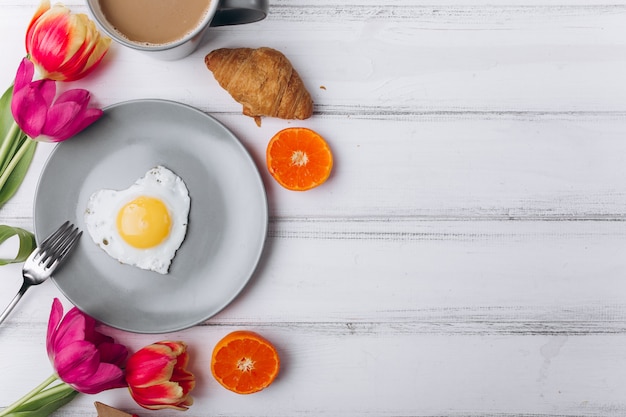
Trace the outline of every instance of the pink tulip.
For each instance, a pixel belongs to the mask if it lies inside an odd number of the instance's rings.
[[[124,373],[121,368],[127,356],[128,352],[125,346],[115,343],[112,338],[101,333],[96,330],[96,321],[74,307],[63,318],[63,307],[60,301],[55,297],[49,319],[46,344],[48,355],[59,377],[77,391],[88,394],[94,394],[108,389],[125,387]]]
[[[178,341],[161,341],[143,348],[132,355],[129,359],[126,366],[126,378],[131,396],[142,407],[153,410],[168,408],[180,410],[186,410],[194,402],[189,392],[195,387],[195,376],[186,369],[189,360],[186,343]]]
[[[90,93],[83,89],[74,89],[63,92],[54,102],[56,94],[56,82],[48,79],[32,81],[34,74],[34,64],[25,57],[21,63],[17,72],[11,104],[11,110],[14,118],[19,127],[30,137],[37,140],[47,142],[58,142],[69,138],[82,130],[102,116],[102,109],[88,108]]]
[[[43,0],[28,26],[25,40],[26,50],[30,58],[40,69],[43,78],[61,81],[70,81],[79,79],[91,72],[102,59],[108,50],[111,42],[110,38],[101,36],[94,23],[85,14],[72,14],[70,10],[61,4],[55,4],[51,9],[49,0]]]

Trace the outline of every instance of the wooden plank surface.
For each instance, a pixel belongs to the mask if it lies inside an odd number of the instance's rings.
[[[140,98],[162,98],[190,104],[216,117],[238,136],[255,160],[269,195],[270,219],[267,246],[259,269],[240,297],[212,319],[193,328],[166,335],[140,335],[109,330],[117,339],[135,349],[162,338],[187,340],[199,380],[189,416],[473,416],[502,417],[623,416],[626,412],[626,256],[626,79],[626,2],[601,0],[399,1],[389,5],[370,0],[348,2],[273,0],[268,18],[258,24],[213,29],[213,36],[192,56],[176,62],[161,62],[114,45],[101,68],[89,78],[69,85],[89,89],[100,107]],[[302,122],[265,119],[258,128],[204,68],[203,56],[213,48],[271,46],[287,54],[315,99],[315,116]],[[70,305],[50,281],[28,293],[9,319],[0,326],[1,407],[6,406],[52,372],[45,353],[45,328],[53,296]],[[284,365],[278,381],[262,393],[243,397],[224,391],[212,378],[209,368],[211,348],[223,334],[242,327],[257,330],[277,343]],[[314,128],[329,140],[337,162],[328,184],[305,193],[287,192],[274,182],[264,167],[266,141],[279,129],[299,125]],[[9,85],[24,51],[22,35],[37,3],[0,0],[0,85]],[[27,179],[16,196],[0,210],[0,223],[32,229],[32,207],[39,174],[54,145],[41,144]],[[94,416],[93,401],[101,401],[143,415],[172,415],[176,412],[148,412],[137,407],[123,389],[80,396],[57,414],[66,416]],[[0,305],[7,304],[20,284],[19,264],[0,267]],[[76,12],[87,12],[82,0],[65,2]]]

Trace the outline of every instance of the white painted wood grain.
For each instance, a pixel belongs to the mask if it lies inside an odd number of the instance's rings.
[[[238,135],[254,157],[268,190],[271,214],[277,217],[380,217],[384,219],[407,216],[424,219],[512,219],[623,220],[626,201],[626,190],[621,179],[626,177],[626,144],[622,133],[626,128],[626,117],[609,114],[521,115],[488,117],[466,114],[462,116],[446,115],[412,117],[408,119],[317,117],[310,121],[285,123],[269,120],[259,129],[251,119],[238,115],[217,115],[218,119]],[[328,183],[307,193],[295,193],[282,189],[265,170],[265,147],[272,135],[287,125],[305,125],[313,128],[326,137],[335,154],[334,172]],[[32,201],[38,178],[38,170],[33,170],[18,195],[3,208],[8,218],[32,217]],[[38,148],[37,163],[43,163],[52,148],[48,143]]]
[[[517,416],[618,415],[624,412],[624,407],[612,403],[620,394],[626,362],[611,346],[624,343],[624,335],[587,337],[556,335],[534,336],[453,336],[406,333],[378,334],[356,329],[350,332],[319,331],[319,327],[309,328],[271,326],[255,328],[275,342],[283,360],[282,373],[273,386],[256,395],[241,396],[225,391],[212,379],[209,369],[211,347],[222,335],[237,327],[195,328],[173,336],[199,341],[190,348],[194,358],[192,365],[203,383],[198,385],[196,402],[188,414],[193,416],[212,415],[386,415]],[[80,396],[63,415],[90,415],[92,401],[99,400],[141,413],[123,389],[92,396]],[[38,335],[37,329],[22,329],[10,334],[17,346],[26,345]],[[5,353],[17,356],[28,354],[36,356],[41,345],[26,349],[5,349]],[[22,376],[6,389],[10,393],[19,393],[30,385]],[[29,375],[46,376],[45,361],[32,361],[29,366],[41,366]],[[117,338],[133,346],[141,346],[145,338],[122,337]],[[16,367],[15,363],[4,367],[17,374],[24,366]],[[525,410],[516,415],[509,410]],[[157,415],[173,415],[166,412]]]
[[[501,335],[552,334],[575,335],[618,334],[624,331],[626,320],[626,307],[623,302],[625,260],[620,256],[626,231],[621,222],[512,222],[504,221],[482,222],[453,221],[443,222],[404,221],[402,227],[392,222],[360,221],[323,223],[298,219],[289,228],[273,224],[264,259],[251,283],[235,302],[205,325],[237,324],[316,327],[347,333],[354,329],[371,329],[376,332],[466,335]],[[33,308],[45,320],[49,304],[37,308],[35,304],[51,298],[58,292],[50,282],[34,289],[2,328],[20,328],[32,321]],[[20,278],[16,275],[10,278],[16,291]],[[7,302],[13,294],[8,292],[0,298]]]
[[[159,96],[189,103],[212,112],[239,110],[238,106],[219,88],[205,68],[202,59],[207,52],[218,47],[255,46],[268,45],[287,53],[311,90],[326,86],[325,95],[315,94],[316,110],[346,114],[359,113],[359,108],[434,111],[474,110],[496,112],[509,111],[573,111],[588,110],[623,111],[622,99],[626,88],[622,75],[626,67],[623,51],[624,43],[621,33],[626,9],[625,5],[549,5],[455,6],[409,5],[381,7],[370,4],[344,6],[297,4],[274,4],[267,20],[253,25],[217,29],[197,53],[185,60],[163,63],[114,45],[107,60],[110,65],[85,82],[104,105],[128,99],[154,97],[154,85],[159,85]],[[8,34],[21,33],[30,9],[23,5],[12,9],[19,19],[7,14],[2,30]],[[5,69],[1,80],[11,80],[13,72]],[[19,57],[21,52],[12,45],[10,57]]]

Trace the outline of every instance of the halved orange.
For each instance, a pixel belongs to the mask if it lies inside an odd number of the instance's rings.
[[[333,159],[331,151],[326,141],[317,133],[311,129],[299,127],[294,127],[281,130],[273,136],[268,145],[266,153],[266,161],[269,172],[277,182],[287,189],[297,191],[305,191],[320,185],[327,180],[331,172],[333,164]]]
[[[260,391],[270,385],[274,380],[279,372],[280,362],[277,351],[270,342],[255,332],[244,330],[240,330],[228,334],[218,342],[212,353],[211,368],[212,374],[219,383],[227,389],[240,394],[248,394]]]

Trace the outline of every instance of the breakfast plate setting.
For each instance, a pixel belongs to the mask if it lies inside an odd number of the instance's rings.
[[[50,233],[58,223],[68,219],[88,233],[72,256],[53,279],[66,298],[85,313],[112,327],[138,333],[164,333],[184,329],[209,319],[233,300],[250,280],[263,253],[268,224],[268,208],[264,185],[254,162],[237,137],[213,117],[193,107],[169,100],[147,99],[122,102],[106,108],[102,117],[69,141],[60,143],[53,151],[41,173],[34,204],[34,230],[38,240]],[[181,59],[195,51],[209,26],[244,24],[264,19],[269,5],[266,0],[220,2],[200,0],[189,1],[184,11],[168,2],[135,1],[86,2],[99,27],[120,45],[159,60]],[[286,56],[273,48],[218,48],[205,56],[205,66],[224,89],[243,106],[243,112],[261,126],[261,117],[305,120],[313,114],[313,102],[306,87]],[[282,186],[294,190],[308,190],[327,180],[332,166],[331,152],[323,138],[311,130],[292,127],[277,134],[268,153],[269,172]],[[161,28],[165,25],[172,31],[167,36]],[[169,24],[176,18],[182,25]]]
[[[234,299],[252,276],[262,254],[267,231],[268,211],[265,190],[256,166],[243,145],[227,128],[205,113],[180,103],[161,100],[138,100],[117,104],[104,109],[103,117],[71,140],[57,145],[44,166],[37,189],[34,208],[34,227],[37,238],[42,239],[67,219],[88,232],[53,280],[66,297],[83,311],[102,322],[116,328],[141,333],[164,333],[186,328],[207,320]],[[153,263],[166,266],[160,272],[136,266],[146,258],[148,249],[116,237],[116,218],[123,205],[144,194],[159,196],[171,210],[169,231],[154,254]]]
[[[0,417],[58,415],[76,417],[269,416],[626,417],[626,184],[626,0],[375,1],[285,0],[2,0],[0,19],[1,83],[6,89],[0,97],[0,340],[0,370],[5,382],[0,391]],[[51,268],[34,258],[49,253]]]

